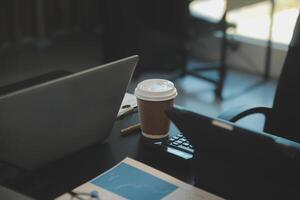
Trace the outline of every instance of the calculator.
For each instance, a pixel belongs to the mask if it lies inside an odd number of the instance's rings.
[[[185,160],[188,160],[192,158],[193,157],[194,149],[194,148],[190,143],[185,137],[185,136],[180,133],[174,136],[172,136],[167,139],[163,141],[161,141],[153,142],[153,145],[157,148]]]

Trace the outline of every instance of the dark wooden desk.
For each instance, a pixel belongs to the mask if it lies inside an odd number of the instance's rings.
[[[145,144],[140,134],[135,134],[124,137],[120,137],[120,130],[138,122],[137,113],[120,120],[116,121],[111,134],[106,143],[100,144],[96,144],[64,158],[49,164],[37,170],[30,172],[24,172],[10,184],[8,186],[22,193],[24,193],[37,199],[52,199],[64,193],[73,189],[109,169],[126,157],[130,157],[135,159],[171,175],[183,181],[193,184],[195,176],[190,163],[174,158],[150,148]],[[197,169],[198,179],[197,184],[202,188],[217,195],[223,196],[229,199],[293,199],[298,196],[298,187],[290,187],[288,183],[283,180],[278,179],[276,174],[270,179],[265,179],[264,174],[253,174],[250,168],[246,169],[230,165],[230,163],[224,163],[221,158],[216,158],[214,162],[205,162],[211,158],[201,159],[201,168]],[[176,134],[177,130],[172,126],[170,134]]]
[[[112,167],[126,157],[130,157],[145,163],[189,183],[193,183],[193,174],[189,167],[189,164],[180,160],[174,159],[165,159],[165,155],[161,155],[148,147],[143,142],[142,137],[139,133],[126,136],[120,136],[120,130],[133,124],[137,123],[138,119],[137,113],[120,120],[116,121],[112,130],[112,132],[106,143],[94,145],[74,154],[52,163],[33,172],[29,172],[16,180],[16,184],[12,186],[19,191],[37,199],[52,199],[84,183]],[[174,134],[176,131],[173,126],[170,131]]]

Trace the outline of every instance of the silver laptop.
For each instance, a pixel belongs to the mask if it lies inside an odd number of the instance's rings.
[[[33,169],[54,160],[81,149],[89,145],[103,141],[107,138],[111,130],[121,104],[123,98],[138,60],[138,56],[133,56],[127,58],[60,78],[7,94],[0,97],[0,161],[9,163],[27,169]]]

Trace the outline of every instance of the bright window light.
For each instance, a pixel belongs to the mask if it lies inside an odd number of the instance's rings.
[[[246,6],[233,10],[229,11],[227,16],[227,20],[236,24],[237,26],[236,30],[230,34],[235,34],[241,36],[261,40],[267,40],[269,35],[270,15],[270,1],[266,0],[261,2]],[[272,40],[277,43],[285,44],[289,44],[292,36],[294,27],[299,13],[300,4],[300,0],[275,0],[275,10],[273,24],[273,33]],[[207,18],[216,20],[222,18],[222,13],[224,9],[224,0],[195,0],[190,5],[190,11],[192,15],[197,16],[207,16]]]

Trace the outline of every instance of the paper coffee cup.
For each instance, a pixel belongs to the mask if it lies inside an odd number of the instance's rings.
[[[139,111],[139,117],[143,136],[153,139],[158,139],[163,138],[168,136],[169,129],[170,125],[170,120],[166,117],[165,111],[171,108],[177,95],[177,91],[173,83],[167,80],[161,79],[150,79],[142,81],[138,84],[135,90],[135,95],[137,98],[138,107]]]

